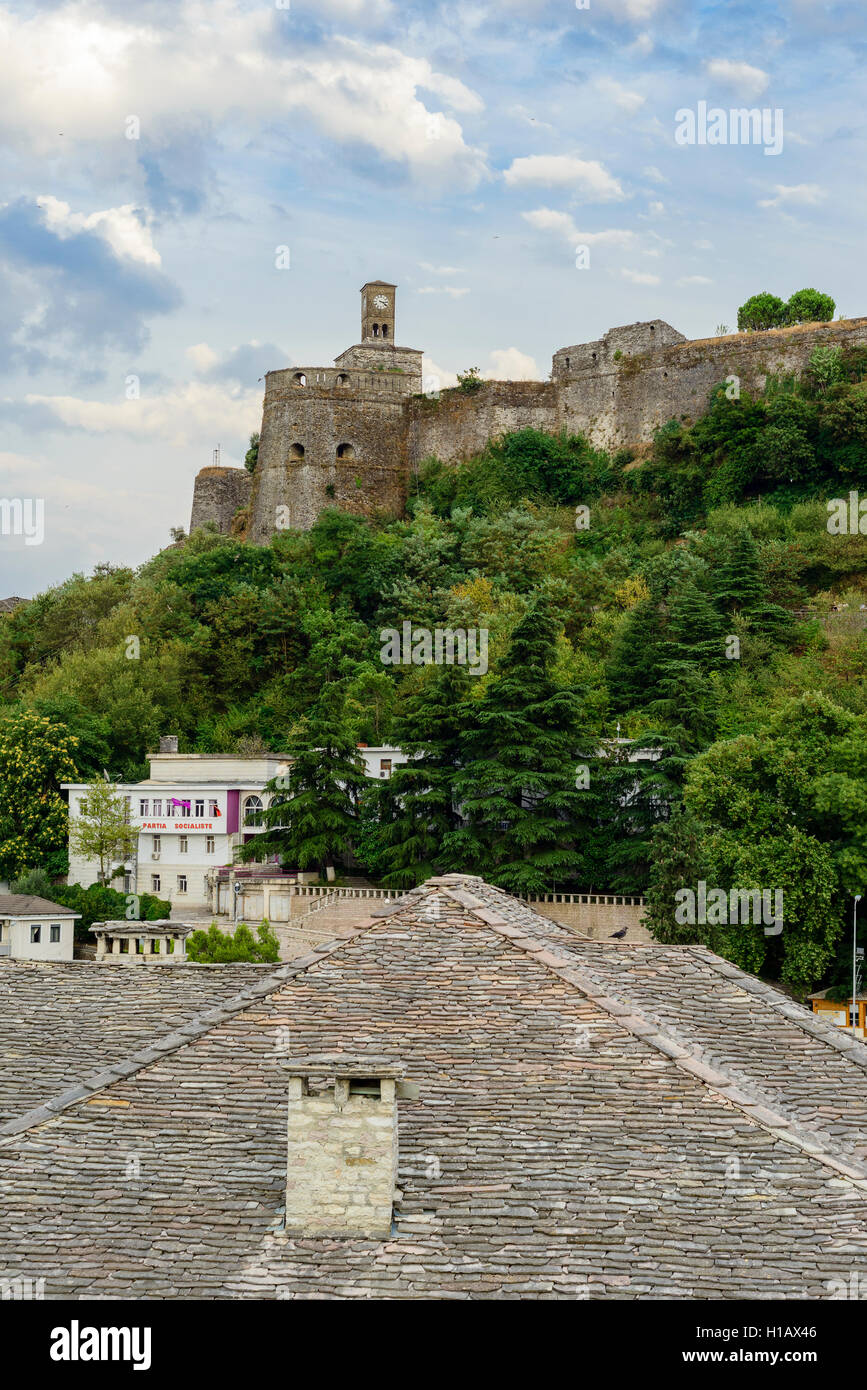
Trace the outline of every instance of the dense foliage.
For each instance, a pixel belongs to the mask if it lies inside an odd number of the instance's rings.
[[[787,303],[769,292],[762,292],[751,297],[738,309],[738,330],[743,331],[760,331],[807,322],[824,322],[833,319],[836,306],[831,296],[808,287],[794,293]]]
[[[650,892],[655,930],[665,939],[705,940],[731,958],[805,989],[834,975],[854,892],[867,882],[867,835],[862,828],[867,772],[867,642],[860,606],[867,601],[867,533],[829,531],[827,501],[847,498],[867,471],[867,350],[818,349],[802,379],[770,382],[761,397],[716,390],[704,417],[665,424],[641,459],[594,450],[582,439],[520,430],[455,468],[429,460],[414,480],[406,519],[374,522],[330,509],[308,533],[280,532],[263,548],[205,530],[159,554],[138,571],[101,567],[89,578],[78,575],[0,619],[0,757],[7,780],[0,795],[0,850],[14,874],[42,865],[56,873],[64,852],[54,798],[61,779],[140,778],[160,733],[177,732],[184,750],[252,753],[269,748],[297,757],[255,850],[322,871],[336,860],[392,885],[407,886],[436,871],[477,871],[517,893],[559,890]],[[673,893],[701,878],[723,887],[775,886],[785,892],[788,919],[781,937],[754,929],[681,928],[673,919]],[[487,668],[474,675],[461,665],[382,664],[384,631],[415,627],[487,630]],[[363,782],[357,744],[400,744],[412,757],[388,782]],[[575,527],[578,508],[589,508],[589,524]]]
[[[279,941],[264,920],[260,925],[255,936],[246,924],[239,924],[233,934],[221,932],[216,923],[212,923],[208,931],[196,930],[187,939],[186,949],[189,959],[200,964],[251,963],[273,963],[279,961]]]

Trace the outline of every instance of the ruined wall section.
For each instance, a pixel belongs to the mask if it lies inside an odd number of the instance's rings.
[[[195,478],[190,527],[190,532],[212,522],[222,534],[232,534],[232,520],[238,510],[247,506],[251,496],[252,475],[245,469],[210,466],[200,470]]]
[[[424,396],[412,398],[408,407],[409,420],[408,443],[410,462],[415,468],[425,459],[433,455],[445,462],[454,463],[483,451],[489,441],[518,430],[529,428],[550,432],[557,428],[556,386],[549,382],[520,381],[516,382],[490,382],[470,394],[456,389],[442,392],[438,398]]]
[[[310,529],[322,509],[332,506],[360,515],[400,515],[405,507],[408,470],[406,401],[410,385],[404,375],[373,370],[347,373],[335,369],[309,368],[272,372],[267,375],[258,465],[254,478],[249,539],[264,544],[277,529]]]
[[[731,375],[739,378],[741,391],[761,392],[769,377],[803,372],[816,345],[845,346],[867,343],[867,318],[799,326],[759,333],[740,333],[712,339],[678,341],[645,349],[640,336],[630,345],[612,346],[626,330],[614,330],[598,343],[565,349],[555,354],[553,374],[557,384],[558,426],[587,436],[594,446],[611,450],[650,442],[655,430],[673,418],[692,424],[706,409],[712,389]],[[581,349],[590,348],[589,358]]]

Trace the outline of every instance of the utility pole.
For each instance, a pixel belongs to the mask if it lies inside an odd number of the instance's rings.
[[[862,895],[858,894],[854,896],[853,913],[853,946],[852,969],[852,1025],[853,1033],[857,1025],[859,1017],[857,999],[857,908]]]

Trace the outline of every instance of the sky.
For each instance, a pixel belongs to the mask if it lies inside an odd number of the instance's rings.
[[[194,475],[214,459],[237,467],[260,420],[264,372],[286,366],[327,365],[359,336],[359,288],[373,278],[397,283],[396,341],[426,351],[425,371],[447,385],[469,365],[495,378],[547,378],[556,348],[597,338],[613,326],[661,317],[692,338],[735,327],[738,305],[755,292],[815,287],[833,295],[839,315],[867,315],[863,243],[867,130],[863,108],[867,13],[863,0],[624,0],[270,0],[103,0],[99,2],[0,5],[0,500],[0,596],[30,596],[101,563],[139,565],[170,541],[169,528],[188,525]],[[768,135],[746,143],[686,141],[690,112],[699,131],[702,104],[725,115],[744,106],[768,111]]]

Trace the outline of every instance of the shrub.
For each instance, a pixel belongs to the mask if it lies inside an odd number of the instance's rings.
[[[249,927],[243,923],[238,925],[234,934],[224,933],[213,922],[207,932],[199,930],[191,934],[187,941],[187,955],[192,962],[208,964],[240,962],[245,963],[273,963],[279,961],[279,942],[264,919],[257,930],[258,941],[253,935]]]

